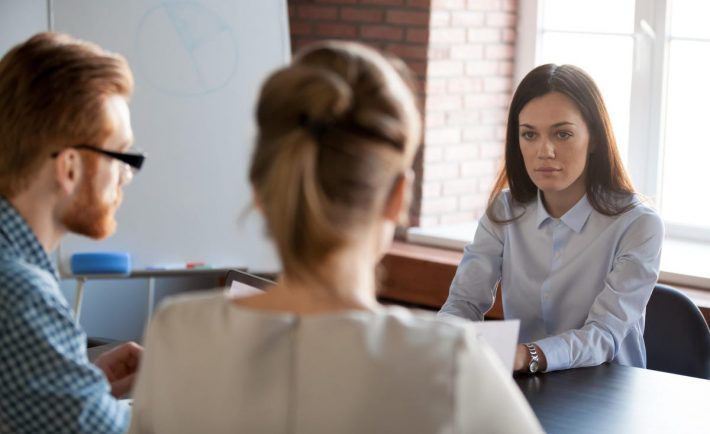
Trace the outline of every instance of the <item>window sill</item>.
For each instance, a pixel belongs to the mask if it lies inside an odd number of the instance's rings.
[[[681,289],[700,307],[710,310],[710,242],[703,242],[675,237],[666,237],[664,242],[659,282],[671,285]],[[451,225],[428,228],[411,228],[407,229],[406,244],[425,245],[434,250],[456,252],[460,258],[463,247],[472,240],[477,226],[476,222],[463,224]]]

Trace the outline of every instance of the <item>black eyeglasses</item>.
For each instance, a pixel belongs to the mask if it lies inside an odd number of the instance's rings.
[[[124,153],[109,151],[91,145],[82,144],[73,146],[69,148],[87,150],[107,156],[111,158],[116,159],[126,164],[136,171],[140,170],[146,158],[146,155],[141,153]],[[56,158],[60,152],[55,152],[51,154],[51,158]]]

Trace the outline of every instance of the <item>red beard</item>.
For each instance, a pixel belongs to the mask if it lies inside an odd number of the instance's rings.
[[[68,208],[62,218],[62,222],[69,231],[95,239],[104,239],[115,232],[117,225],[115,218],[115,213],[122,200],[122,190],[118,189],[114,203],[104,203],[97,192],[94,183],[97,171],[97,161],[92,158],[84,158],[86,172],[76,199]]]

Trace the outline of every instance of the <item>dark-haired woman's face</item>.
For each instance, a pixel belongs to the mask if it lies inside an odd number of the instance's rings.
[[[589,133],[588,128],[578,108],[570,98],[560,92],[552,92],[533,99],[524,106],[519,115],[519,142],[527,172],[535,185],[545,193],[546,200],[561,194],[568,198],[577,196],[581,198],[585,192],[586,165],[589,148]]]

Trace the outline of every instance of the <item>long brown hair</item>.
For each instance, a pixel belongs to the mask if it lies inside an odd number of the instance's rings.
[[[380,216],[397,180],[410,166],[420,140],[420,116],[412,93],[395,65],[374,50],[356,43],[326,42],[314,45],[297,55],[291,65],[273,73],[262,87],[257,108],[258,135],[250,169],[250,179],[271,236],[274,240],[286,275],[295,280],[328,280],[317,273],[329,256],[360,234],[359,230]]]
[[[11,49],[0,61],[0,195],[11,198],[26,188],[40,166],[52,152],[81,143],[103,143],[112,132],[113,125],[105,114],[104,103],[107,98],[114,95],[128,97],[133,91],[133,76],[123,56],[105,51],[94,44],[76,39],[64,34],[45,32],[36,35]]]
[[[495,223],[507,223],[519,218],[522,214],[506,219],[494,212],[496,200],[503,189],[508,187],[515,203],[523,206],[536,198],[538,189],[529,176],[525,167],[519,140],[519,115],[523,108],[533,99],[551,92],[558,92],[567,96],[576,104],[589,130],[589,148],[593,150],[588,156],[586,182],[586,193],[590,204],[596,211],[609,216],[618,215],[633,207],[635,203],[623,199],[634,195],[634,188],[621,160],[609,116],[600,92],[592,78],[584,70],[572,65],[545,64],[537,67],[528,73],[516,89],[510,106],[507,124],[505,151],[505,165],[500,171],[489,199],[486,214]]]

